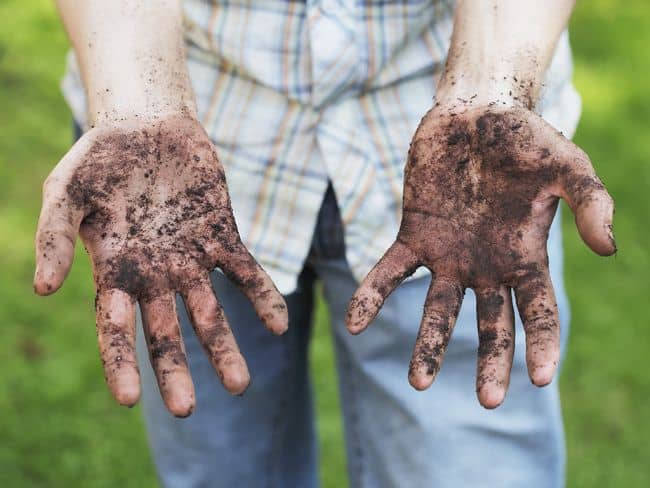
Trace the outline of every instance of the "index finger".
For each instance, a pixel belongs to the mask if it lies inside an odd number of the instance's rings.
[[[459,284],[437,278],[433,275],[424,306],[424,311],[409,369],[409,382],[416,390],[423,390],[429,387],[433,382],[440,369],[460,308],[463,296],[463,287]]]
[[[114,397],[121,405],[132,406],[138,401],[140,394],[140,378],[135,349],[135,300],[124,292],[116,289],[98,291],[96,303],[96,325],[100,355],[104,369],[106,381]]]

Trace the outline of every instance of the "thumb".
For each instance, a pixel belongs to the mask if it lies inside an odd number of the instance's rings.
[[[596,174],[593,167],[586,155],[581,150],[579,155],[566,165],[563,169],[561,177],[562,196],[574,213],[576,225],[583,241],[596,253],[603,256],[613,255],[617,251],[613,231],[614,202],[603,184]]]
[[[34,291],[40,295],[48,295],[55,292],[60,287],[67,275],[72,263],[76,238],[83,215],[83,211],[67,198],[64,193],[64,186],[57,178],[50,176],[46,181],[43,187],[43,201],[35,239],[36,261],[36,269],[34,279]]]

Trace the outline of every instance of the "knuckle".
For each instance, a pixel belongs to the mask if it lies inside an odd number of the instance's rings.
[[[215,300],[206,299],[196,305],[192,312],[192,316],[197,326],[202,327],[210,326],[216,322],[220,311],[220,309]]]
[[[527,335],[539,338],[542,337],[556,336],[559,332],[559,328],[553,313],[549,312],[539,312],[541,313],[536,313],[526,316],[524,320],[524,328]]]

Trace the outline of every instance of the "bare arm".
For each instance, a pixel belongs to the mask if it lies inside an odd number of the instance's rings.
[[[506,106],[519,106],[532,109],[537,101],[545,72],[548,66],[560,35],[566,26],[574,4],[574,0],[551,0],[543,2],[532,0],[459,0],[455,14],[453,34],[445,71],[438,86],[436,100],[442,105],[462,105],[464,100],[470,101],[473,106],[495,103]]]
[[[526,334],[526,359],[531,382],[541,387],[551,382],[559,360],[560,341],[558,312],[548,268],[546,241],[559,198],[563,198],[575,213],[577,228],[586,244],[597,254],[610,255],[616,251],[612,230],[613,201],[598,178],[586,154],[533,112],[543,77],[560,34],[567,21],[574,2],[559,0],[541,2],[534,0],[461,0],[458,4],[448,62],[439,86],[435,106],[424,116],[412,140],[405,171],[403,218],[397,239],[365,279],[353,297],[348,310],[347,325],[352,334],[363,331],[378,312],[388,294],[419,266],[427,266],[433,275],[409,371],[409,380],[416,389],[429,388],[439,370],[467,287],[476,293],[479,339],[477,377],[477,397],[483,406],[493,408],[501,404],[507,391],[514,350],[514,316],[511,294],[513,290]]]
[[[102,126],[132,118],[145,119],[158,119],[166,114],[183,113],[193,117],[197,113],[186,67],[182,31],[182,17],[180,0],[126,0],[102,1],[56,0],[57,5],[78,59],[87,93],[90,119],[93,126]]]
[[[286,306],[274,284],[242,244],[232,212],[224,173],[212,144],[198,120],[185,64],[179,1],[168,0],[58,0],[60,11],[80,62],[88,97],[92,127],[70,150],[48,176],[43,188],[43,203],[36,236],[36,270],[33,287],[41,295],[53,294],[62,284],[72,263],[76,238],[79,234],[91,258],[96,289],[96,316],[99,347],[108,386],[119,403],[132,406],[140,396],[139,372],[135,354],[135,309],[139,302],[151,360],[162,396],[169,410],[177,416],[188,416],[194,408],[194,389],[188,368],[176,312],[176,293],[182,296],[199,339],[227,390],[238,395],[249,386],[249,373],[221,307],[212,290],[209,273],[217,266],[248,296],[264,324],[274,333],[283,333],[287,326]]]

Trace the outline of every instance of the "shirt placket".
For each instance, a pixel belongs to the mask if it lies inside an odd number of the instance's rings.
[[[307,12],[311,57],[312,89],[311,105],[316,109],[320,109],[345,94],[358,85],[360,74],[360,45],[357,32],[354,2],[331,0],[307,0]]]

